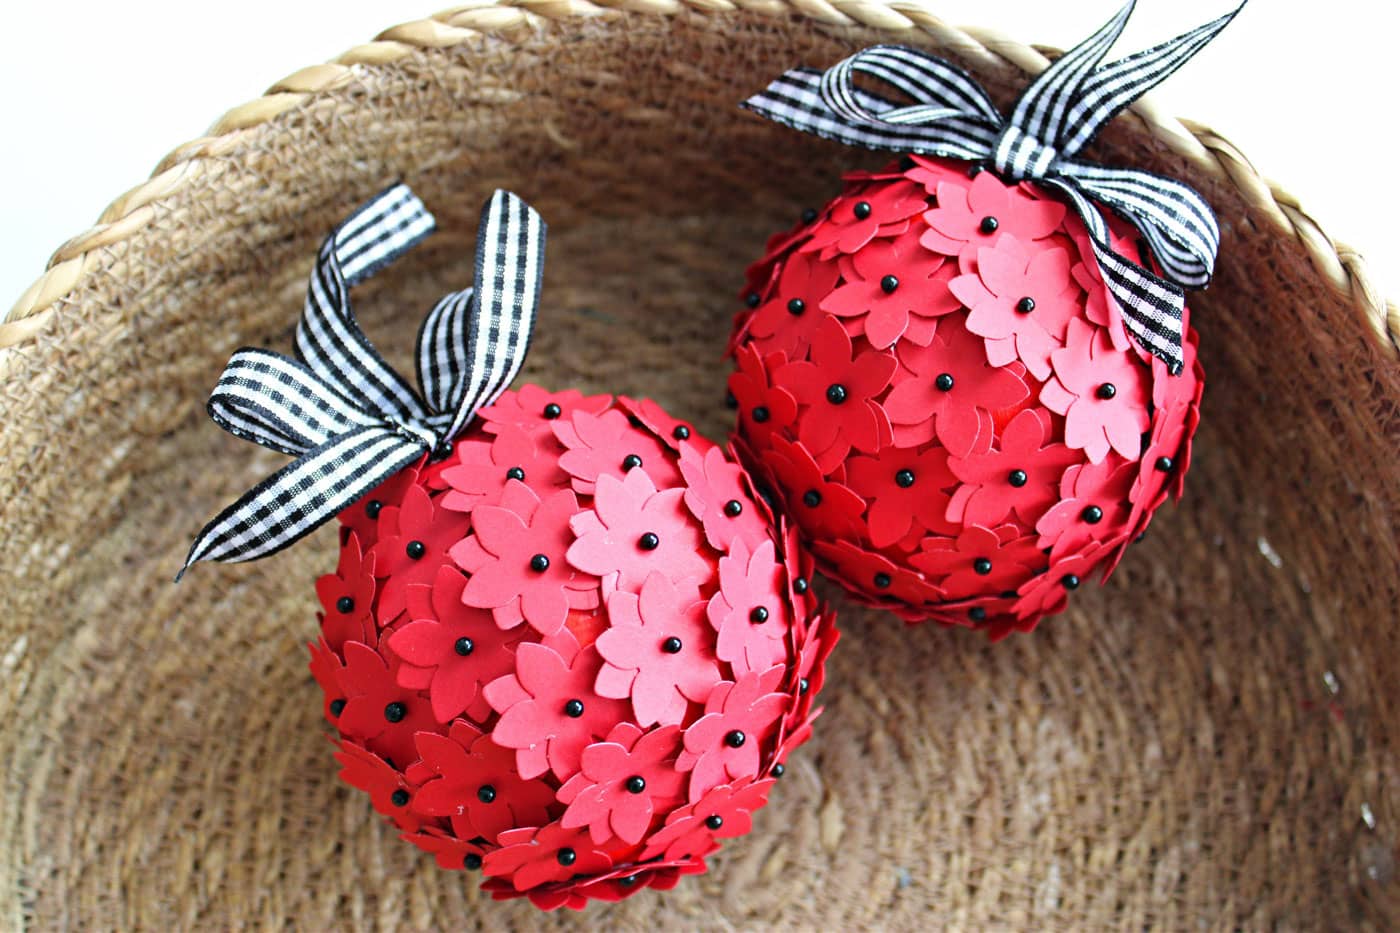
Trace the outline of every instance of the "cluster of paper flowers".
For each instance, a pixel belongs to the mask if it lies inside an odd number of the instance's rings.
[[[726,453],[651,404],[525,387],[485,408],[447,458],[401,473],[343,513],[338,572],[318,580],[323,636],[312,648],[312,670],[325,694],[325,717],[338,730],[343,779],[370,794],[374,808],[447,869],[480,869],[494,897],[527,896],[540,907],[582,907],[588,898],[615,900],[646,887],[670,888],[681,875],[702,871],[718,839],[746,833],[792,748],[806,739],[825,658],[836,640],[831,615],[816,604],[794,535],[783,533]]]
[[[908,157],[881,172],[847,174],[844,192],[820,212],[810,211],[795,230],[774,237],[764,258],[751,267],[731,346],[738,365],[728,384],[739,413],[739,451],[756,476],[770,484],[823,568],[859,597],[907,619],[987,628],[994,637],[1033,628],[1040,618],[1063,608],[1067,593],[1100,568],[1106,577],[1170,491],[1179,496],[1203,388],[1194,332],[1187,326],[1185,372],[1176,376],[1131,340],[1104,285],[1082,222],[1032,183],[1005,185],[994,173],[949,160]],[[1143,258],[1129,227],[1112,219],[1115,251]]]

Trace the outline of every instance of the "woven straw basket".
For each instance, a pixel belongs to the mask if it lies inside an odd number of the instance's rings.
[[[582,915],[541,915],[522,902],[491,906],[463,874],[444,872],[380,823],[362,795],[338,784],[303,646],[315,631],[313,579],[335,561],[328,531],[262,564],[199,567],[177,588],[170,580],[200,523],[283,461],[219,432],[201,406],[230,350],[247,343],[287,349],[317,242],[349,209],[398,176],[412,182],[443,226],[418,252],[356,293],[369,332],[402,362],[431,299],[469,281],[477,208],[492,187],[509,187],[536,204],[552,227],[543,316],[526,376],[553,386],[648,394],[718,437],[727,427],[720,355],[742,270],[771,232],[835,193],[837,174],[865,157],[745,116],[734,104],[791,63],[825,64],[876,40],[924,44],[965,64],[1002,102],[1047,60],[1038,52],[980,32],[951,29],[915,3],[811,0],[523,0],[511,6],[482,3],[398,28],[330,63],[295,73],[167,157],[152,180],[115,201],[96,228],[64,246],[0,329],[0,924],[7,928],[371,927],[848,928],[1001,927],[1392,927],[1399,923],[1400,560],[1395,527],[1400,496],[1400,313],[1375,296],[1355,255],[1337,246],[1219,135],[1139,106],[1115,122],[1092,155],[1190,180],[1216,207],[1225,233],[1215,286],[1192,300],[1210,380],[1197,458],[1183,506],[1167,510],[1107,587],[1081,590],[1067,615],[1001,645],[848,607],[815,740],[796,756],[751,836],[731,843],[705,876]]]

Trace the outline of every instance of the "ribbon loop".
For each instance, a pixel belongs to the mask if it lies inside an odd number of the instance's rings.
[[[1180,373],[1184,363],[1182,340],[1185,289],[1208,286],[1219,242],[1219,228],[1207,202],[1185,184],[1146,172],[1097,165],[1074,158],[1109,119],[1192,57],[1237,15],[1243,4],[1213,21],[1152,48],[1108,64],[1102,63],[1134,10],[1134,0],[1129,0],[1106,24],[1053,63],[1022,92],[1009,117],[1003,117],[972,78],[949,63],[918,49],[874,45],[821,72],[809,68],[789,71],[742,105],[773,121],[849,145],[988,163],[1010,181],[1032,180],[1065,197],[1088,229],[1106,284],[1127,327],[1142,347],[1165,361],[1171,373]],[[1134,224],[1144,235],[1166,277],[1114,254],[1100,205],[1107,206]],[[914,101],[900,104],[854,86],[856,72],[877,78]]]
[[[404,467],[447,447],[480,408],[493,402],[517,375],[526,354],[535,319],[542,276],[545,226],[535,211],[513,194],[497,190],[485,205],[478,234],[474,286],[445,296],[428,314],[418,335],[416,359],[421,395],[382,359],[355,321],[347,290],[413,247],[434,229],[434,220],[413,192],[400,183],[381,193],[344,221],[324,242],[311,277],[305,309],[297,330],[295,359],[255,347],[235,351],[206,404],[211,418],[229,433],[297,458],[245,493],[200,530],[179,575],[199,560],[244,561],[271,555],[311,532]]]

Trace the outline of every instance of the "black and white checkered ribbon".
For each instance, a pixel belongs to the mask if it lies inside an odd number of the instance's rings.
[[[514,194],[496,190],[483,209],[476,247],[474,287],[446,295],[427,315],[417,338],[416,365],[421,395],[381,357],[356,323],[347,291],[404,253],[434,230],[434,218],[408,187],[399,183],[381,193],[341,224],[324,242],[312,274],[292,358],[256,347],[235,351],[206,404],[210,417],[229,433],[297,458],[244,494],[201,530],[180,573],[199,560],[234,562],[261,558],[297,541],[424,454],[444,451],[479,409],[493,402],[511,383],[523,363],[532,334],[542,276],[546,227],[536,212]]]
[[[861,51],[825,71],[807,68],[789,71],[742,105],[779,123],[850,145],[984,162],[1011,181],[1030,179],[1064,196],[1087,227],[1106,284],[1122,308],[1125,326],[1144,348],[1167,363],[1173,374],[1181,372],[1184,288],[1203,288],[1209,283],[1220,235],[1212,210],[1199,194],[1178,181],[1142,171],[1101,166],[1074,158],[1107,121],[1186,62],[1228,24],[1243,6],[1165,43],[1108,64],[1101,63],[1135,8],[1130,0],[1108,23],[1049,67],[1021,93],[1009,118],[1004,118],[974,79],[956,66],[915,48],[881,45]],[[1106,205],[1133,223],[1143,235],[1163,271],[1161,277],[1112,251],[1107,223],[1097,205]],[[905,106],[854,86],[856,72],[884,81],[915,102]]]

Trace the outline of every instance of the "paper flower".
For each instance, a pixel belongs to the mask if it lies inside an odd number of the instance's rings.
[[[752,829],[752,813],[765,804],[768,794],[776,782],[772,778],[760,780],[747,779],[712,787],[691,804],[673,813],[664,828],[653,837],[643,854],[643,858],[661,857],[667,859],[702,857],[714,848],[716,839],[744,835]]]
[[[348,518],[336,571],[317,581],[323,635],[310,645],[310,668],[335,737],[342,778],[368,795],[372,807],[443,869],[479,872],[492,898],[525,897],[542,909],[581,908],[590,900],[614,901],[701,872],[718,839],[740,835],[788,754],[810,734],[826,656],[835,637],[832,618],[812,593],[812,563],[727,453],[652,402],[530,389],[505,394],[441,456],[384,485],[374,547],[366,550]],[[679,843],[678,813],[695,815],[725,819],[725,829]],[[747,731],[741,748],[723,741],[737,727]],[[639,451],[644,464],[622,462]]]
[[[733,445],[760,491],[819,564],[859,600],[890,610],[904,620],[981,628],[994,637],[1032,628],[1038,615],[1063,609],[1066,593],[1035,584],[1050,564],[1090,553],[1107,573],[1169,495],[1180,494],[1199,412],[1203,376],[1195,358],[1196,335],[1185,320],[1186,371],[1173,377],[1127,333],[1120,308],[1108,293],[1088,232],[1057,195],[1029,182],[1007,184],[994,172],[943,158],[908,156],[876,172],[851,172],[841,195],[781,238],[748,276],[754,299],[736,315],[729,348],[736,365],[728,384],[738,415]],[[1112,462],[1114,502],[1096,505],[1067,483],[1070,470]],[[1109,245],[1134,262],[1141,259],[1136,230],[1108,215]],[[994,563],[988,574],[978,574],[969,562],[982,555]],[[783,311],[797,297],[800,316]]]
[[[345,534],[354,533],[358,540],[362,551],[369,551],[378,539],[379,519],[385,506],[397,507],[401,504],[404,494],[419,481],[420,465],[415,465],[396,474],[346,509],[339,513],[338,518],[342,531],[342,542]]]

